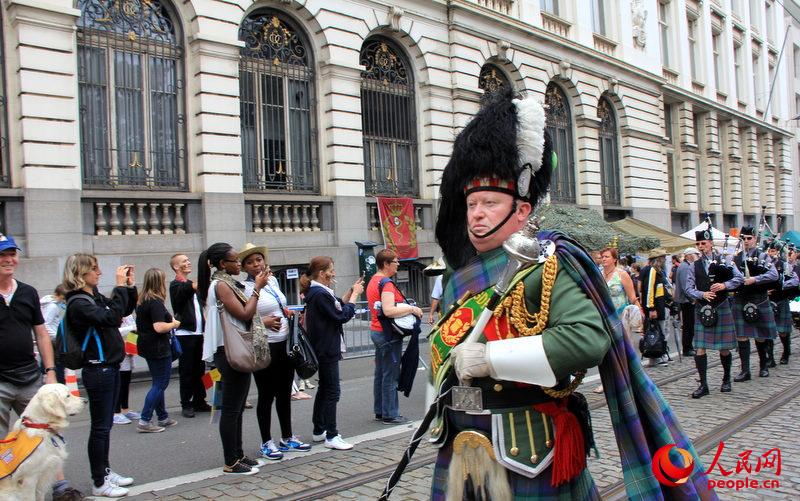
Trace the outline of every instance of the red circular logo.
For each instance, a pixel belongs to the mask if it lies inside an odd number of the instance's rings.
[[[694,465],[694,461],[690,453],[686,450],[678,447],[673,443],[664,446],[657,450],[653,457],[652,466],[652,471],[660,483],[667,486],[672,487],[685,483],[693,471]],[[680,465],[674,465],[670,457],[670,453],[673,446],[680,456]]]

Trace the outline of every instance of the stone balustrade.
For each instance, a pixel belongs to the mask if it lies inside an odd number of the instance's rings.
[[[259,202],[248,203],[248,207],[252,217],[251,231],[258,233],[283,232],[312,232],[321,230],[321,203],[286,202],[264,203]]]
[[[183,203],[161,201],[157,202],[143,201],[132,202],[116,201],[93,201],[95,236],[118,235],[186,234],[185,209],[187,204]]]
[[[569,38],[569,34],[571,26],[571,23],[554,15],[545,12],[541,12],[542,25],[544,29],[559,36],[566,38]]]
[[[617,44],[616,42],[594,32],[593,36],[594,48],[599,51],[608,55],[613,56],[616,48]]]
[[[478,4],[482,6],[495,11],[506,15],[510,15],[514,0],[473,0]]]
[[[370,231],[380,231],[380,219],[377,204],[368,204],[369,226]],[[423,218],[423,211],[425,207],[420,205],[414,205],[414,213],[416,228],[418,229],[424,229]]]

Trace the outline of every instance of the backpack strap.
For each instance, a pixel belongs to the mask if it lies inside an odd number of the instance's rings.
[[[89,327],[82,343],[81,351],[85,352],[90,336],[94,339],[98,350],[98,354],[101,362],[105,362],[105,359],[101,341],[99,335],[94,327]],[[67,299],[67,311],[65,314],[63,321],[66,327],[66,318],[69,305],[77,299],[85,299],[96,305],[96,302],[93,297],[88,294],[76,294]],[[66,339],[64,339],[64,349],[66,352]],[[61,324],[60,324],[58,329],[62,329]]]
[[[378,286],[379,294],[379,298],[381,297],[383,290],[384,286],[389,283],[393,283],[392,279],[388,277],[383,277],[379,282]],[[399,289],[395,284],[395,288],[400,294],[403,298],[403,301],[407,301],[403,293]]]

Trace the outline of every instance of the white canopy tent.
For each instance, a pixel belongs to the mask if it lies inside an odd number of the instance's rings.
[[[712,237],[714,246],[717,251],[721,252],[725,243],[725,233],[716,228],[712,228]],[[708,227],[707,223],[704,221],[694,228],[682,234],[681,236],[694,240],[696,231],[706,230]],[[727,242],[727,248],[726,255],[732,255],[734,250],[740,241],[737,237],[729,236]]]

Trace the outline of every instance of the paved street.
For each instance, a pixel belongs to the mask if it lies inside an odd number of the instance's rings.
[[[314,447],[310,453],[288,455],[281,461],[267,464],[258,475],[242,478],[220,476],[220,451],[216,425],[210,425],[206,416],[188,421],[178,416],[179,425],[161,434],[140,436],[131,426],[115,426],[112,437],[112,464],[118,471],[135,476],[137,483],[131,494],[135,500],[155,499],[172,500],[197,499],[377,499],[388,475],[379,470],[394,465],[404,449],[413,430],[410,426],[386,427],[371,420],[371,359],[356,359],[343,362],[343,396],[339,408],[340,429],[345,437],[354,439],[356,446],[353,451],[341,452]],[[718,488],[721,499],[797,499],[800,494],[800,444],[795,438],[800,430],[796,417],[797,399],[784,403],[765,417],[737,432],[734,427],[745,416],[797,387],[800,382],[800,363],[795,357],[792,364],[773,369],[770,378],[735,384],[733,393],[721,394],[718,390],[721,369],[715,357],[710,357],[709,382],[712,394],[697,401],[688,397],[696,386],[691,359],[647,369],[671,403],[684,427],[693,439],[706,469],[711,464],[717,449],[717,440],[710,444],[707,434],[719,427],[734,433],[724,435],[724,448],[717,464],[730,474],[725,477],[718,468],[709,477],[715,480],[778,480],[780,485],[772,489]],[[603,397],[590,392],[597,382],[591,379],[582,386],[591,406],[600,406],[592,412],[595,437],[602,457],[589,459],[589,467],[601,492],[610,489],[621,479],[618,454]],[[85,452],[86,415],[74,421],[68,435],[72,454],[67,474],[83,488],[88,487]],[[407,472],[391,498],[397,500],[428,500],[432,465],[424,461],[421,465]],[[772,469],[755,473],[758,457],[772,448],[781,448],[782,471],[777,477]],[[293,403],[297,432],[307,436],[309,431],[311,400]],[[401,398],[401,409],[410,418],[420,418],[425,404],[421,385],[410,399]],[[246,448],[253,454],[258,441],[254,411],[247,411],[245,423]],[[736,473],[737,459],[748,450],[753,450],[750,459],[751,474]],[[424,442],[415,455],[414,461],[430,459],[433,450]],[[133,391],[133,403],[140,402],[147,385],[141,382]],[[176,385],[170,387],[170,402],[176,401]]]

